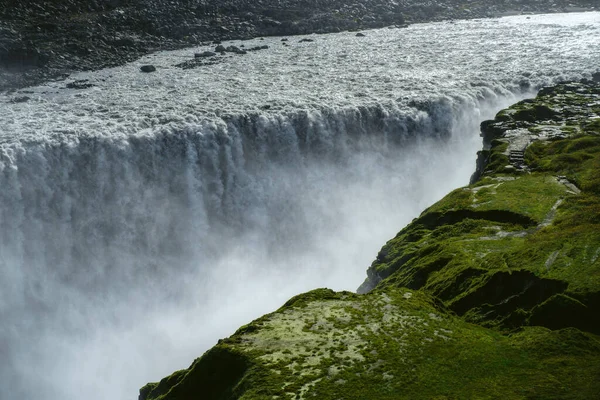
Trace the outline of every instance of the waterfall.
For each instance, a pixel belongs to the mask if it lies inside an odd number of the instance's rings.
[[[350,33],[317,36],[316,43],[282,46],[279,38],[264,38],[271,48],[190,71],[173,67],[189,49],[149,56],[138,63],[156,63],[157,73],[141,75],[135,63],[114,69],[80,74],[72,79],[88,79],[93,86],[83,91],[64,89],[64,81],[29,89],[30,102],[11,103],[11,94],[0,94],[0,399],[73,400],[83,398],[94,400],[135,398],[139,387],[189,365],[191,361],[240,326],[278,307],[295,294],[319,287],[355,291],[382,245],[420,212],[454,188],[467,184],[475,166],[476,151],[480,149],[479,123],[507,105],[530,95],[543,84],[589,76],[600,52],[596,12],[569,17],[561,15],[417,25],[401,30],[377,29],[361,39]]]
[[[40,382],[19,382],[32,374],[54,374],[49,369],[63,358],[82,362],[66,342],[81,340],[107,330],[127,332],[136,328],[134,321],[168,317],[168,310],[187,307],[199,310],[198,321],[206,321],[235,306],[218,307],[230,297],[242,302],[259,291],[276,291],[281,284],[290,286],[273,295],[283,300],[298,291],[336,283],[343,289],[356,289],[379,244],[447,188],[425,182],[428,175],[446,172],[454,180],[465,184],[474,164],[473,155],[479,144],[475,133],[484,101],[463,96],[416,102],[409,108],[390,103],[335,110],[330,108],[277,115],[259,113],[231,116],[208,122],[118,138],[64,135],[42,140],[3,144],[0,155],[0,265],[5,277],[0,283],[0,314],[5,324],[0,328],[4,364],[2,377],[12,395],[25,388],[46,392],[48,399],[66,396],[59,385]],[[240,324],[278,305],[271,303],[236,318],[192,347],[198,350]],[[469,161],[443,171],[459,152],[468,155]],[[77,368],[70,364],[64,367],[77,377]],[[79,382],[85,392],[91,386]]]

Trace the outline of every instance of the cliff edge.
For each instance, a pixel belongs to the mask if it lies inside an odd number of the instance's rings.
[[[484,144],[471,185],[453,191],[414,220],[383,247],[368,271],[368,277],[358,294],[319,289],[292,298],[283,307],[248,324],[195,360],[190,367],[140,389],[140,400],[229,399],[448,399],[452,398],[595,399],[600,391],[600,158],[600,84],[588,80],[541,89],[536,99],[522,101],[499,113],[494,120],[481,123]]]

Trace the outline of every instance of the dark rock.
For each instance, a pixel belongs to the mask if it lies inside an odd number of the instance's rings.
[[[219,45],[215,48],[215,52],[219,52],[220,53],[225,52],[227,51],[225,47],[223,45]]]
[[[26,96],[21,96],[11,99],[12,104],[13,103],[22,103],[26,102],[30,100],[30,97]]]
[[[50,60],[50,56],[46,53],[41,52],[35,48],[31,48],[24,44],[16,44],[8,48],[0,48],[0,66],[23,68],[42,67],[46,65]]]
[[[480,123],[480,127],[481,135],[480,135],[483,139],[483,144],[486,149],[490,146],[492,140],[497,138],[501,136],[505,132],[505,128],[501,122],[497,120],[486,120]]]
[[[561,329],[569,327],[576,327],[580,329],[596,333],[600,333],[600,323],[595,316],[595,309],[565,294],[556,294],[532,310],[529,320],[529,324],[544,326],[551,329]]]
[[[592,80],[595,82],[600,82],[600,71],[598,71],[592,74]]]
[[[236,46],[228,46],[225,51],[227,52],[231,52],[237,54],[244,54],[248,53],[246,51],[241,49]]]
[[[155,66],[151,65],[145,65],[139,68],[143,72],[148,73],[156,71],[156,70]]]
[[[204,66],[213,65],[223,62],[224,59],[219,57],[196,57],[193,59],[184,61],[173,66],[184,69],[191,69],[200,67]]]
[[[475,172],[471,175],[469,183],[473,184],[479,180],[483,174],[485,168],[489,162],[490,151],[486,150],[482,150],[477,152],[476,167]]]
[[[282,38],[281,41],[284,42],[288,41],[288,39],[286,38]]]
[[[228,388],[233,386],[242,379],[251,364],[246,355],[228,351],[226,348],[213,348],[207,352],[199,362],[195,364],[193,368],[194,384],[194,389],[204,388],[203,395],[207,399],[215,399],[228,398],[226,395]],[[174,393],[173,388],[187,377],[187,374],[179,373],[181,374],[174,374],[156,383],[149,384],[140,390],[138,400],[145,400],[156,399],[164,395]],[[179,392],[184,394],[179,398],[184,399],[191,398],[185,395],[184,391]],[[183,386],[186,390],[190,390],[188,386]]]
[[[595,5],[595,0],[557,0],[553,7],[541,0],[523,3],[512,0],[496,4],[492,8],[485,2],[469,3],[468,12],[459,2],[450,7],[435,3],[419,4],[381,0],[322,1],[268,0],[253,2],[242,0],[212,0],[192,1],[174,0],[167,2],[151,0],[115,0],[79,2],[73,0],[17,1],[7,0],[5,6],[0,6],[0,66],[15,71],[10,80],[0,78],[0,90],[31,85],[73,70],[92,70],[121,65],[135,60],[147,53],[159,50],[170,50],[206,43],[220,44],[225,40],[247,40],[264,36],[281,36],[361,30],[387,26],[404,27],[407,21],[413,23],[439,21],[452,19],[489,17],[493,14],[518,9],[524,12],[547,12],[556,11],[568,6],[589,8]],[[315,39],[306,39],[302,42],[310,42]]]
[[[303,39],[302,39],[299,41],[300,43],[305,42],[314,42],[314,39],[305,38]]]
[[[122,37],[117,39],[116,39],[111,42],[113,46],[130,47],[135,46],[136,43],[134,39],[130,37]]]
[[[522,121],[533,122],[540,120],[548,120],[553,118],[557,114],[553,110],[546,106],[542,105],[536,105],[531,108],[526,108],[518,111],[514,113],[513,118],[518,121]]]
[[[363,33],[359,32],[354,36],[359,37],[364,37],[367,36]]]
[[[195,58],[210,57],[218,55],[216,54],[218,53],[207,51],[200,53],[195,53]]]
[[[265,45],[263,46],[259,46],[253,47],[248,49],[248,51],[255,51],[264,50],[269,48],[269,46]]]
[[[68,83],[65,88],[74,89],[86,89],[95,86],[94,84],[90,83],[89,83],[87,79],[83,80],[77,80],[73,82]]]

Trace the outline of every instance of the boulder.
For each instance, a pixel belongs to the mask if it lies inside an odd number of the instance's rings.
[[[11,98],[11,103],[22,103],[26,102],[30,100],[30,97],[26,96],[18,96],[20,97],[16,97],[12,99]]]
[[[270,47],[267,45],[263,45],[265,46],[256,46],[248,49],[248,51],[256,51],[268,49]]]
[[[78,89],[78,90],[82,89],[86,89],[95,86],[94,84],[90,83],[89,83],[87,79],[83,79],[85,80],[78,80],[71,82],[66,85],[67,88],[72,89]]]
[[[195,58],[200,58],[216,56],[217,54],[217,53],[209,51],[204,51],[206,52],[199,53],[195,53]]]
[[[533,107],[529,107],[521,109],[516,111],[513,115],[514,120],[519,121],[534,122],[538,120],[549,120],[553,118],[556,114],[556,112],[550,108],[544,105],[536,105]]]
[[[144,65],[140,67],[140,70],[145,73],[148,73],[156,71],[156,70],[155,66],[151,65]]]
[[[240,47],[235,46],[231,45],[233,46],[228,46],[225,51],[230,52],[237,54],[246,54],[246,51],[239,48]]]

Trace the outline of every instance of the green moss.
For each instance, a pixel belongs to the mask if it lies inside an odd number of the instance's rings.
[[[508,157],[506,153],[508,149],[508,143],[505,141],[497,140],[493,140],[491,150],[490,150],[488,162],[484,172],[489,174],[494,173],[499,173],[503,172],[505,168],[509,163]]]
[[[226,345],[220,344],[192,365],[182,381],[161,399],[191,399],[200,394],[205,398],[271,399],[275,398],[364,399],[429,399],[441,396],[449,398],[518,398],[523,397],[562,398],[568,394],[573,398],[592,398],[600,389],[600,381],[593,379],[600,372],[599,337],[572,329],[554,332],[541,329],[531,329],[512,336],[504,336],[492,330],[470,324],[436,306],[435,299],[423,293],[398,289],[388,289],[343,299],[320,299],[270,315],[264,322],[265,327],[253,332],[233,335]],[[245,364],[241,374],[233,374],[230,392],[224,393],[214,391],[216,374],[223,362],[231,363],[231,356],[253,359],[251,364]],[[294,328],[279,342],[271,341],[273,330],[286,330],[286,326],[303,320],[322,321],[322,329],[308,333]],[[328,356],[314,358],[312,354],[318,348]],[[279,355],[279,348],[292,349],[284,355]],[[332,344],[333,332],[341,341]],[[325,322],[325,315],[334,316]],[[289,345],[301,342],[299,347]]]
[[[141,389],[142,398],[161,400],[206,398],[217,399],[498,399],[595,399],[600,391],[600,321],[597,317],[600,306],[600,141],[598,119],[590,119],[599,112],[600,87],[576,83],[541,90],[539,98],[525,101],[499,113],[496,120],[482,124],[490,141],[489,158],[483,177],[473,185],[455,190],[428,209],[384,245],[368,271],[375,289],[364,295],[320,289],[293,297],[281,308],[244,326],[185,369]],[[520,170],[507,168],[509,150],[516,133],[531,136],[525,155],[526,166]]]
[[[537,142],[528,147],[526,158],[530,166],[539,171],[552,172],[566,176],[580,188],[589,191],[600,194],[600,159],[598,156],[600,152],[600,137],[588,135],[573,139],[568,139],[551,142]]]
[[[207,352],[200,358],[195,360],[193,364],[186,370],[179,371],[164,379],[149,393],[144,397],[140,396],[141,400],[191,399],[197,398],[200,392],[203,397],[218,400],[223,400],[235,398],[244,390],[242,379],[251,368],[252,362],[250,355],[240,352],[234,344],[228,343],[221,343]]]

